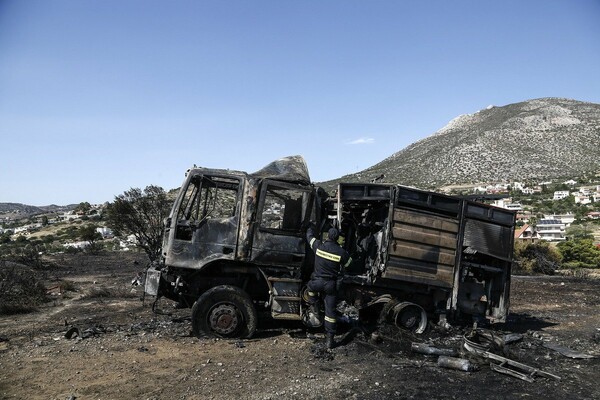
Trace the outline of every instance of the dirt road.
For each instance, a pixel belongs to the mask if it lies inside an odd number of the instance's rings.
[[[322,348],[323,335],[319,332],[308,332],[298,325],[275,325],[263,320],[255,339],[241,341],[193,338],[190,334],[189,310],[175,310],[169,301],[160,302],[161,315],[153,314],[148,301],[143,305],[140,299],[142,288],[131,288],[131,278],[143,268],[143,255],[108,254],[100,256],[65,256],[54,260],[55,266],[45,271],[48,287],[67,281],[74,291],[67,291],[46,306],[31,314],[0,317],[0,399],[391,399],[505,399],[520,398],[575,399],[600,399],[600,359],[573,359],[545,346],[549,343],[556,343],[585,354],[600,354],[600,281],[558,277],[514,277],[510,320],[504,325],[493,328],[502,333],[522,333],[523,339],[505,346],[504,353],[509,358],[559,376],[561,381],[537,376],[532,383],[492,371],[487,362],[472,358],[479,371],[465,372],[437,367],[437,357],[412,353],[411,342],[427,342],[440,347],[462,349],[464,329],[455,328],[443,333],[433,329],[418,337],[387,327],[381,330],[378,342],[360,332],[351,331],[346,343],[328,353]],[[71,340],[64,336],[70,330]]]

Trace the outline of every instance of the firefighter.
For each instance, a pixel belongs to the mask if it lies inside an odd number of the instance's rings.
[[[307,231],[307,240],[311,248],[315,253],[315,262],[314,271],[307,285],[308,289],[308,301],[314,314],[318,314],[318,296],[319,292],[323,296],[325,305],[325,313],[326,347],[331,350],[334,346],[334,336],[336,332],[336,316],[335,312],[336,308],[337,282],[341,269],[349,266],[352,260],[348,253],[338,244],[339,233],[336,228],[330,228],[328,232],[328,236],[325,241],[321,241],[315,238],[313,229],[310,226]]]

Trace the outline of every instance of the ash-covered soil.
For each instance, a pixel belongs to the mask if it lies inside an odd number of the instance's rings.
[[[462,344],[469,327],[455,328],[445,331],[432,328],[419,337],[386,325],[374,335],[355,326],[336,338],[343,343],[331,352],[324,351],[322,332],[305,330],[301,325],[273,323],[263,319],[256,336],[250,340],[199,339],[191,336],[190,310],[176,310],[168,300],[161,300],[158,305],[160,314],[153,313],[149,299],[141,303],[142,287],[131,287],[131,279],[144,268],[144,256],[140,254],[115,253],[97,256],[77,255],[53,258],[53,266],[39,272],[54,293],[52,301],[31,314],[0,316],[0,399],[389,399],[511,399],[515,398],[548,399],[600,399],[600,358],[570,358],[548,347],[556,343],[577,352],[576,356],[600,354],[600,281],[560,277],[513,277],[511,297],[511,313],[508,323],[490,328],[500,337],[509,333],[522,334],[522,339],[493,349],[495,353],[557,376],[560,380],[534,375],[534,382],[529,382],[493,371],[488,362],[464,351]],[[438,357],[411,352],[412,342],[432,344],[439,348],[454,349],[478,368],[469,372],[437,367]]]

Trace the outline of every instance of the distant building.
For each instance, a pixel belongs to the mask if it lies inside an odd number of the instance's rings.
[[[89,242],[85,241],[81,241],[77,242],[71,242],[63,244],[63,247],[68,248],[74,248],[83,250],[83,249],[87,248],[90,244]]]
[[[524,194],[531,195],[535,193],[536,193],[535,189],[531,188],[522,188],[521,191]]]
[[[80,219],[83,216],[78,214],[73,211],[69,211],[62,214],[57,217],[57,220],[62,221],[71,221]]]
[[[536,228],[537,228],[537,232],[541,240],[550,241],[562,241],[566,240],[565,233],[565,224],[557,219],[543,219],[538,222]]]
[[[577,181],[570,179],[572,180],[568,180],[562,183],[570,186],[573,186],[577,184]]]
[[[516,219],[517,222],[529,223],[529,221],[531,217],[531,212],[529,211],[520,211],[522,212],[517,212]]]
[[[590,212],[586,214],[586,216],[588,219],[592,219],[596,220],[600,219],[600,212]]]
[[[488,185],[486,188],[486,193],[489,194],[497,194],[508,193],[508,184],[504,184],[498,183],[494,185]]]
[[[568,214],[552,214],[544,215],[544,219],[554,220],[558,220],[562,223],[565,224],[565,227],[569,227],[575,220],[575,215],[571,213],[566,213]]]
[[[515,211],[523,211],[522,205],[519,203],[508,203],[510,204],[506,204],[504,208],[508,210]]]
[[[589,196],[593,193],[592,192],[590,189],[584,187],[580,187],[578,192],[579,192],[580,195]]]
[[[519,203],[513,203],[511,198],[506,198],[508,199],[502,199],[494,201],[493,205],[499,207],[513,211],[523,211],[522,205]]]
[[[494,205],[494,206],[504,208],[505,204],[508,204],[512,202],[512,199],[510,198],[505,198],[496,200],[491,204]]]
[[[106,227],[100,227],[96,228],[96,231],[101,234],[104,239],[110,238],[114,237],[113,231],[110,228]]]
[[[574,196],[575,202],[575,204],[581,204],[583,205],[592,203],[592,201],[589,196],[581,195],[580,196],[579,194]]]
[[[534,243],[540,240],[540,237],[536,229],[532,225],[525,224],[519,229],[515,231],[515,239],[521,241]]]
[[[130,244],[135,245],[138,243],[137,239],[135,235],[131,234],[126,237],[126,241]]]
[[[569,191],[555,191],[554,193],[553,200],[561,200],[565,198],[569,197],[570,193]]]
[[[42,227],[42,223],[33,223],[35,224],[31,224],[18,227],[14,228],[14,234],[18,235],[23,234],[25,234],[36,230]]]

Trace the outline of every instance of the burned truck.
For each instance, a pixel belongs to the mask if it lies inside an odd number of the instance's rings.
[[[223,169],[189,168],[165,226],[162,261],[148,269],[145,290],[150,295],[172,299],[180,306],[191,308],[193,332],[197,336],[251,337],[257,328],[259,314],[278,320],[297,320],[309,325],[306,285],[314,268],[314,256],[306,241],[305,234],[309,224],[316,224],[316,234],[322,238],[332,226],[338,228],[346,239],[342,246],[352,255],[353,262],[344,272],[338,298],[357,310],[359,318],[372,318],[375,309],[378,321],[388,321],[418,333],[423,332],[430,321],[443,324],[473,319],[495,322],[503,322],[508,314],[515,214],[510,211],[456,197],[399,185],[375,183],[340,183],[331,195],[311,182],[303,157],[293,156],[275,161],[254,174]]]

